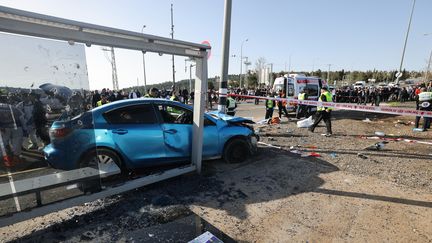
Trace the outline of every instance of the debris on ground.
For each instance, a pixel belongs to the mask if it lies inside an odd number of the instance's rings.
[[[331,156],[329,157],[336,158],[337,156],[338,155],[334,152],[333,152],[329,154]]]
[[[281,149],[281,147],[272,145],[273,144],[270,144],[262,142],[259,142],[257,143],[265,146],[274,148]]]
[[[380,136],[385,136],[385,133],[380,131],[376,131],[375,134],[375,135]]]
[[[357,156],[363,159],[367,159],[368,157],[361,153],[358,153]]]
[[[424,132],[424,129],[420,128],[413,128],[412,130],[415,132]]]
[[[384,148],[385,144],[389,143],[386,141],[381,141],[383,142],[378,142],[372,145],[365,148],[365,150],[382,150]]]
[[[369,123],[372,122],[369,118],[365,118],[365,119],[361,121],[365,122]]]
[[[302,120],[298,121],[297,123],[297,127],[300,128],[308,128],[312,126],[314,122],[311,115],[310,117],[309,117],[309,118]]]

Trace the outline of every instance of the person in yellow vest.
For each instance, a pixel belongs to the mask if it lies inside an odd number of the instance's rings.
[[[101,100],[99,100],[96,104],[97,107],[101,106],[105,104],[110,103],[107,99],[106,95],[101,95]]]
[[[227,97],[226,106],[227,110],[226,114],[229,115],[234,116],[235,114],[235,110],[237,106],[235,99],[234,99],[230,96]]]
[[[273,113],[275,105],[275,101],[273,100],[267,99],[265,103],[266,111],[265,119],[271,118],[270,119],[273,117]],[[266,96],[269,98],[270,98],[270,95]]]
[[[299,119],[302,117],[308,117],[309,112],[308,111],[308,107],[307,105],[299,104],[297,105],[296,114],[296,118]],[[300,101],[306,100],[308,99],[308,95],[305,89],[302,89],[298,96],[298,100],[302,100]]]
[[[154,88],[151,88],[149,93],[148,93],[143,97],[148,98],[158,98],[159,96],[159,90],[157,88],[153,87]],[[163,98],[165,98],[164,96]]]
[[[311,132],[314,132],[314,130],[321,120],[325,120],[324,121],[326,125],[326,129],[327,131],[325,135],[327,137],[332,135],[331,120],[331,108],[322,106],[318,106],[317,109],[317,114],[315,118],[314,124],[310,127],[307,129]],[[320,103],[321,102],[332,102],[332,95],[328,90],[326,87],[322,87],[321,90],[321,94],[319,98]]]
[[[425,87],[423,87],[420,92],[416,97],[416,102],[417,110],[430,111],[432,111],[432,92],[427,92]],[[425,117],[423,117],[424,121],[423,122],[423,126],[422,131],[426,131],[430,128],[431,118]],[[415,122],[415,128],[419,127],[420,116],[417,116]]]

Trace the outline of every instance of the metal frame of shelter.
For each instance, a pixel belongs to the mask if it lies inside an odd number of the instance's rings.
[[[97,45],[155,53],[175,55],[188,57],[196,62],[195,100],[193,109],[192,150],[191,164],[185,167],[167,170],[162,173],[143,177],[129,181],[119,186],[105,189],[100,192],[81,196],[50,204],[27,211],[16,213],[11,216],[0,218],[0,227],[12,224],[32,218],[95,200],[124,192],[156,182],[180,175],[196,171],[197,173],[201,172],[203,136],[205,98],[207,87],[207,52],[210,48],[209,46],[129,31],[86,23],[9,8],[0,5],[0,31],[8,33],[66,41],[70,44],[83,43],[87,46]],[[35,182],[36,187],[32,186],[28,190],[34,191],[40,189]],[[12,196],[20,195],[15,192],[7,192]],[[34,181],[40,180],[35,176]]]

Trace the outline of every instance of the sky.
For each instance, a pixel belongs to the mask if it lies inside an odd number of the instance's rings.
[[[263,57],[267,62],[273,64],[273,70],[277,72],[290,69],[296,71],[327,70],[330,63],[332,70],[394,70],[399,68],[405,36],[412,4],[412,0],[277,0],[259,1],[233,0],[231,32],[229,74],[240,74],[240,49],[243,42],[243,56],[247,56],[253,67],[258,58]],[[123,1],[79,0],[70,1],[52,0],[0,0],[0,5],[90,23],[140,32],[145,24],[144,33],[166,37],[170,37],[170,3],[174,4],[174,38],[197,43],[209,41],[212,47],[212,54],[208,62],[209,68],[208,73],[209,77],[220,76],[221,68],[221,54],[224,8],[224,0],[127,0]],[[409,70],[425,70],[432,45],[432,34],[424,37],[424,33],[432,33],[432,0],[417,0],[415,9],[403,67]],[[142,56],[141,52],[116,49],[116,59],[120,89],[143,83]],[[94,46],[85,49],[90,86],[92,89],[112,86],[110,64],[100,47]],[[147,84],[172,80],[171,63],[170,56],[146,53]],[[185,70],[185,57],[176,57],[176,80],[186,79],[190,75]]]

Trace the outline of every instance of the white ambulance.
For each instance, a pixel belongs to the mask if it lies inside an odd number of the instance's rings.
[[[328,87],[327,82],[321,78],[315,77],[308,77],[303,74],[291,74],[280,77],[274,79],[273,90],[277,95],[280,90],[285,91],[286,97],[291,98],[297,99],[300,92],[303,90],[307,91],[308,96],[308,100],[318,100],[320,93],[322,87]],[[288,102],[287,105],[287,111],[296,111],[296,104]]]

